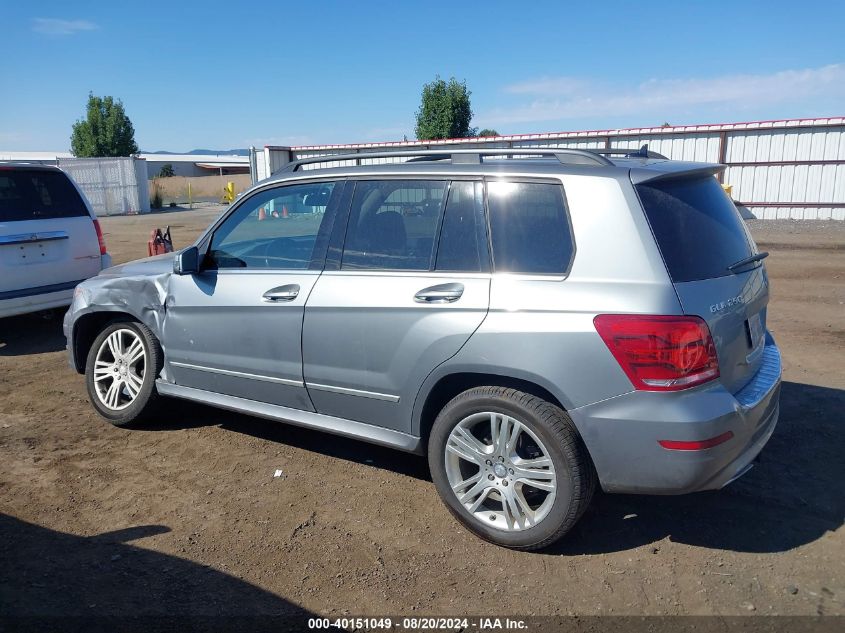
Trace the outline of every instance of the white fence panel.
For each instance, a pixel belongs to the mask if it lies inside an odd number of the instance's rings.
[[[57,165],[72,177],[85,194],[97,215],[118,215],[144,213],[149,212],[149,198],[145,163],[143,159],[131,158],[58,158]]]

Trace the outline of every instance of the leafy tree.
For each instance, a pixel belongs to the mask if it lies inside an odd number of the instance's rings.
[[[170,177],[174,176],[174,169],[172,164],[166,162],[161,168],[159,175],[159,177],[163,178]]]
[[[437,139],[466,137],[475,135],[476,129],[469,126],[473,114],[470,103],[471,92],[467,88],[465,82],[459,82],[453,77],[447,82],[436,75],[435,80],[423,86],[421,104],[416,114],[416,126],[415,131],[418,139]]]
[[[71,150],[76,157],[125,157],[138,152],[138,147],[134,139],[134,127],[125,113],[122,102],[110,96],[98,97],[89,92],[86,117],[78,120],[73,125],[71,139]]]
[[[498,131],[494,129],[488,128],[484,128],[477,133],[477,136],[482,137],[498,136],[500,135]]]

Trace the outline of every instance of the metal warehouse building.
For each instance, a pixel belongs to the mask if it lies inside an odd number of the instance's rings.
[[[611,147],[636,149],[647,143],[650,149],[673,159],[720,163],[729,165],[721,180],[731,186],[733,198],[759,218],[828,219],[845,220],[845,117],[817,119],[802,119],[733,123],[548,133],[434,141],[410,141],[292,147],[269,146],[251,153],[250,159],[253,181],[261,180],[291,161],[307,157],[345,153],[361,154],[358,164],[397,162],[404,159],[365,159],[365,153],[390,149],[431,149],[465,147],[537,147],[600,148]],[[319,163],[305,167],[315,168],[324,165]]]

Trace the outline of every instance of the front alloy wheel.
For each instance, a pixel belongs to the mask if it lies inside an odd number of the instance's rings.
[[[143,385],[145,370],[145,351],[144,344],[139,334],[127,328],[123,328],[112,331],[102,343],[97,351],[94,367],[94,382],[96,395],[103,405],[113,411],[123,410],[135,401]]]
[[[163,356],[159,343],[151,331],[143,324],[133,321],[117,321],[106,326],[95,339],[88,353],[85,372],[87,389],[92,404],[99,414],[117,426],[127,426],[143,418],[149,418],[155,411],[158,396],[154,383],[161,369]]]

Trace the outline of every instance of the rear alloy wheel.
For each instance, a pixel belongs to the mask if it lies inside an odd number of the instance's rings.
[[[538,524],[548,515],[556,496],[557,480],[553,463],[543,442],[520,421],[506,414],[490,411],[468,415],[454,427],[447,440],[445,467],[450,486],[460,502],[478,521],[506,531],[521,531]]]
[[[468,528],[486,540],[514,549],[533,550],[547,547],[568,532],[589,504],[595,484],[595,474],[587,452],[568,415],[560,408],[536,396],[505,387],[477,387],[458,395],[444,407],[434,424],[429,441],[429,463],[433,480],[449,510]]]
[[[161,368],[161,349],[153,334],[142,324],[127,321],[113,323],[105,328],[95,340],[89,353],[86,365],[86,381],[91,402],[101,415],[117,426],[127,426],[152,412],[157,398],[154,382]]]

